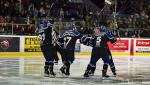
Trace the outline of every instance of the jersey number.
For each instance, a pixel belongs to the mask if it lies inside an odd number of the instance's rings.
[[[71,37],[65,37],[64,40],[64,48],[66,48],[68,44],[71,40]]]
[[[38,36],[41,41],[44,41],[45,39],[45,34],[43,33]]]
[[[96,42],[96,46],[100,46],[101,38],[102,37],[97,37]]]

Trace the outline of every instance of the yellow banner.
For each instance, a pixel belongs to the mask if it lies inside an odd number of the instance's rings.
[[[36,37],[25,37],[25,41],[24,45],[25,47],[24,51],[27,52],[40,52],[41,51],[40,46],[40,39]]]

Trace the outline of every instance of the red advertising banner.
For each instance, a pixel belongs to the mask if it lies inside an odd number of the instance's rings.
[[[115,43],[117,44],[114,44],[108,43],[110,50],[116,50],[125,51],[129,50],[129,40],[120,40]]]
[[[136,46],[150,46],[150,40],[136,40]]]
[[[150,40],[148,39],[141,39],[139,40],[140,39],[136,40],[136,41],[135,45],[136,44],[135,48],[135,52],[138,53],[150,53]]]

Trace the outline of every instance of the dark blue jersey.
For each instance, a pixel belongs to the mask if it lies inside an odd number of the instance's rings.
[[[75,30],[69,30],[65,32],[62,36],[62,37],[64,40],[63,47],[64,49],[73,50],[75,49],[75,46],[77,39],[80,39],[82,35],[77,31]]]
[[[55,30],[54,30],[50,27],[46,28],[48,29],[41,29],[39,33],[39,37],[41,41],[41,45],[52,44],[52,45],[56,44],[57,40],[57,36],[58,36]]]
[[[105,33],[101,33],[101,35],[99,36],[90,36],[92,35],[88,36],[83,36],[80,41],[82,43],[85,45],[91,46],[94,47],[108,47],[107,41],[108,42],[115,43],[117,41],[115,36],[112,34]]]
[[[101,36],[95,36],[95,38],[93,40],[93,46],[96,47],[108,47],[107,41],[108,42],[115,43],[116,42],[116,38],[114,37],[115,38],[111,37],[113,38],[107,38],[109,37],[105,34]]]
[[[93,41],[95,37],[91,35],[85,34],[87,35],[83,35],[80,40],[80,44],[81,43],[88,46],[92,46],[93,47],[94,46]]]
[[[39,33],[39,37],[41,41],[41,45],[52,44],[52,29],[50,28],[46,29],[44,29],[43,32],[41,32]]]

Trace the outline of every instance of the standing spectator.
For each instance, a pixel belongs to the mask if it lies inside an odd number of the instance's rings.
[[[62,7],[60,10],[60,18],[63,19],[64,19],[64,12]]]
[[[23,26],[20,31],[21,35],[25,35],[26,33],[25,32],[25,28]]]

